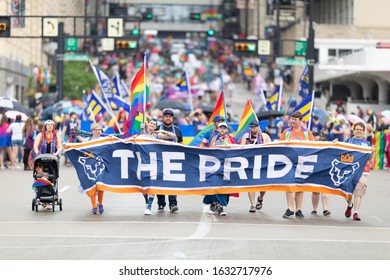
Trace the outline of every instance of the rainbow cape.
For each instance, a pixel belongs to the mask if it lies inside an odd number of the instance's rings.
[[[236,139],[235,137],[236,143],[240,143],[241,139],[245,133],[249,131],[249,128],[250,122],[254,120],[258,121],[257,117],[253,108],[249,100],[248,99],[242,115],[241,118],[236,134]]]

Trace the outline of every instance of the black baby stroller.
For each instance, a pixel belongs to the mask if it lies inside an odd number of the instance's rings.
[[[59,160],[57,156],[50,154],[41,154],[36,157],[34,161],[34,167],[33,176],[36,181],[40,179],[44,178],[50,181],[51,185],[45,186],[40,186],[34,189],[35,191],[35,197],[32,201],[32,210],[38,212],[38,206],[40,205],[45,208],[51,206],[53,213],[55,210],[55,206],[58,205],[61,212],[62,210],[62,199],[58,199],[58,189],[59,167]],[[37,174],[37,167],[42,167],[44,174]],[[37,191],[39,187],[41,190]]]

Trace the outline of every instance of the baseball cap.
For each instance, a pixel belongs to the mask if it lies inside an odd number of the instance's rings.
[[[169,115],[174,116],[174,114],[172,110],[170,109],[166,109],[163,111],[163,115]]]
[[[228,128],[228,124],[227,126],[226,122],[221,122],[218,126],[218,128],[222,126],[226,126],[224,127]]]
[[[249,126],[252,127],[254,127],[259,126],[258,122],[256,120],[252,120],[254,121],[251,121]]]
[[[226,120],[223,118],[225,117],[223,117],[220,115],[216,115],[213,120],[213,122],[222,121]]]

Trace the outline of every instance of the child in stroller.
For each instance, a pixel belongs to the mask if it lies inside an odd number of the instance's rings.
[[[60,210],[62,210],[62,200],[58,198],[58,188],[57,184],[58,174],[58,159],[56,156],[49,154],[40,154],[34,161],[34,171],[33,176],[35,180],[32,187],[36,195],[32,202],[32,210],[38,211],[38,206],[40,205],[50,210],[50,206],[52,207],[51,211],[55,212],[55,205],[59,205]]]

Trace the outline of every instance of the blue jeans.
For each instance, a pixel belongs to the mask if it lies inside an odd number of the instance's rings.
[[[173,205],[177,205],[177,196],[175,195],[169,195],[168,197],[169,203],[170,208]],[[157,195],[158,201],[158,205],[161,206],[165,207],[166,206],[165,195]]]

